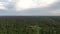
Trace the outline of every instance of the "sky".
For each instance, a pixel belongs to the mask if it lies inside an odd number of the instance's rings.
[[[60,0],[0,0],[0,16],[60,16]]]

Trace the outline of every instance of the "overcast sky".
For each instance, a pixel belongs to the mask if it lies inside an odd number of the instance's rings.
[[[0,0],[0,16],[13,16],[11,15],[16,16],[60,16],[60,0]]]

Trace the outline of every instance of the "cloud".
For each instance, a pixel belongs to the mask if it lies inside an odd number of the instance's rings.
[[[60,15],[60,9],[54,11],[53,12],[52,10],[51,15],[58,15],[56,16]]]
[[[14,5],[15,7],[16,1],[17,0],[9,0],[5,3],[5,7],[9,8],[7,9],[10,10],[15,10]]]
[[[7,0],[0,0],[0,2],[7,2]]]
[[[38,16],[43,16],[41,15],[46,16],[59,16],[60,14],[60,2],[59,1],[55,3],[50,5],[49,7],[45,7],[39,8],[41,7],[37,8],[33,8],[25,10],[22,10],[17,13],[20,13],[20,15],[28,15],[29,16],[30,15],[35,16],[33,15]]]
[[[33,8],[38,8],[38,7],[42,8],[43,7],[47,7],[55,2],[57,2],[57,0],[21,0],[17,1],[15,6],[16,10],[21,10]]]
[[[34,1],[34,3],[32,2],[33,4],[32,4],[32,7],[31,4],[29,4],[27,5],[27,4],[24,5],[24,3],[20,2],[20,0],[18,1],[17,0],[10,0],[4,3],[4,2],[2,2],[0,3],[1,7],[4,7],[5,9],[9,9],[5,11],[1,11],[4,10],[4,9],[2,9],[0,10],[0,15],[19,15],[19,16],[22,15],[22,16],[57,16],[57,15],[60,15],[60,0],[57,1],[55,2],[55,0],[53,1],[53,0],[49,0],[52,1],[52,3],[49,2],[46,6],[44,3],[43,4],[40,4],[39,8],[38,5],[35,2],[37,1]],[[29,3],[31,2],[31,0],[30,1]],[[44,5],[43,7],[42,5]],[[23,7],[21,8],[21,6]],[[28,8],[27,10],[26,8]],[[23,8],[24,10],[22,10]],[[24,2],[26,2],[24,1]],[[23,4],[21,5],[21,4]],[[29,7],[31,7],[29,8]],[[23,1],[23,0],[22,0]],[[41,1],[41,0],[40,1]],[[34,3],[35,3],[35,4]],[[22,5],[23,5],[23,6]],[[36,7],[36,8],[35,8]],[[15,10],[16,9],[16,10]]]
[[[0,10],[5,10],[7,8],[4,6],[4,2],[0,2]]]

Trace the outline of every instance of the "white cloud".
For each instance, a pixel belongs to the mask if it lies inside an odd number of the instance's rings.
[[[12,2],[12,0],[8,0],[8,2]]]
[[[15,3],[19,0],[8,0],[7,2],[8,4],[12,3],[17,4]]]
[[[60,15],[60,9],[58,10],[52,11],[51,14],[54,15]]]
[[[15,6],[16,10],[22,10],[32,8],[44,7],[48,7],[51,3],[52,4],[58,0],[18,0],[18,3],[17,1]]]
[[[0,10],[5,10],[7,8],[4,6],[4,2],[0,2]]]
[[[15,0],[8,0],[5,2],[0,2],[0,9],[3,10],[9,10],[9,9],[13,4],[14,6]],[[13,9],[12,8],[12,10],[13,10]]]

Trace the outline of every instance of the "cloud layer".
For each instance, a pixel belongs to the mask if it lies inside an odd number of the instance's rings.
[[[32,2],[32,0],[28,0],[30,1],[26,0],[27,1],[22,0],[3,0],[5,1],[1,0],[0,1],[0,15],[13,15],[17,16],[15,15],[22,16],[20,15],[25,16],[60,16],[60,0],[39,0],[38,4],[37,1],[38,0],[33,0],[35,2]],[[39,2],[40,2],[40,3],[39,4]]]
[[[57,0],[20,0],[16,2],[16,7],[15,5],[17,11],[18,10],[22,10],[32,8],[36,8],[41,7],[39,8],[46,7],[47,7],[55,2],[57,2]]]

